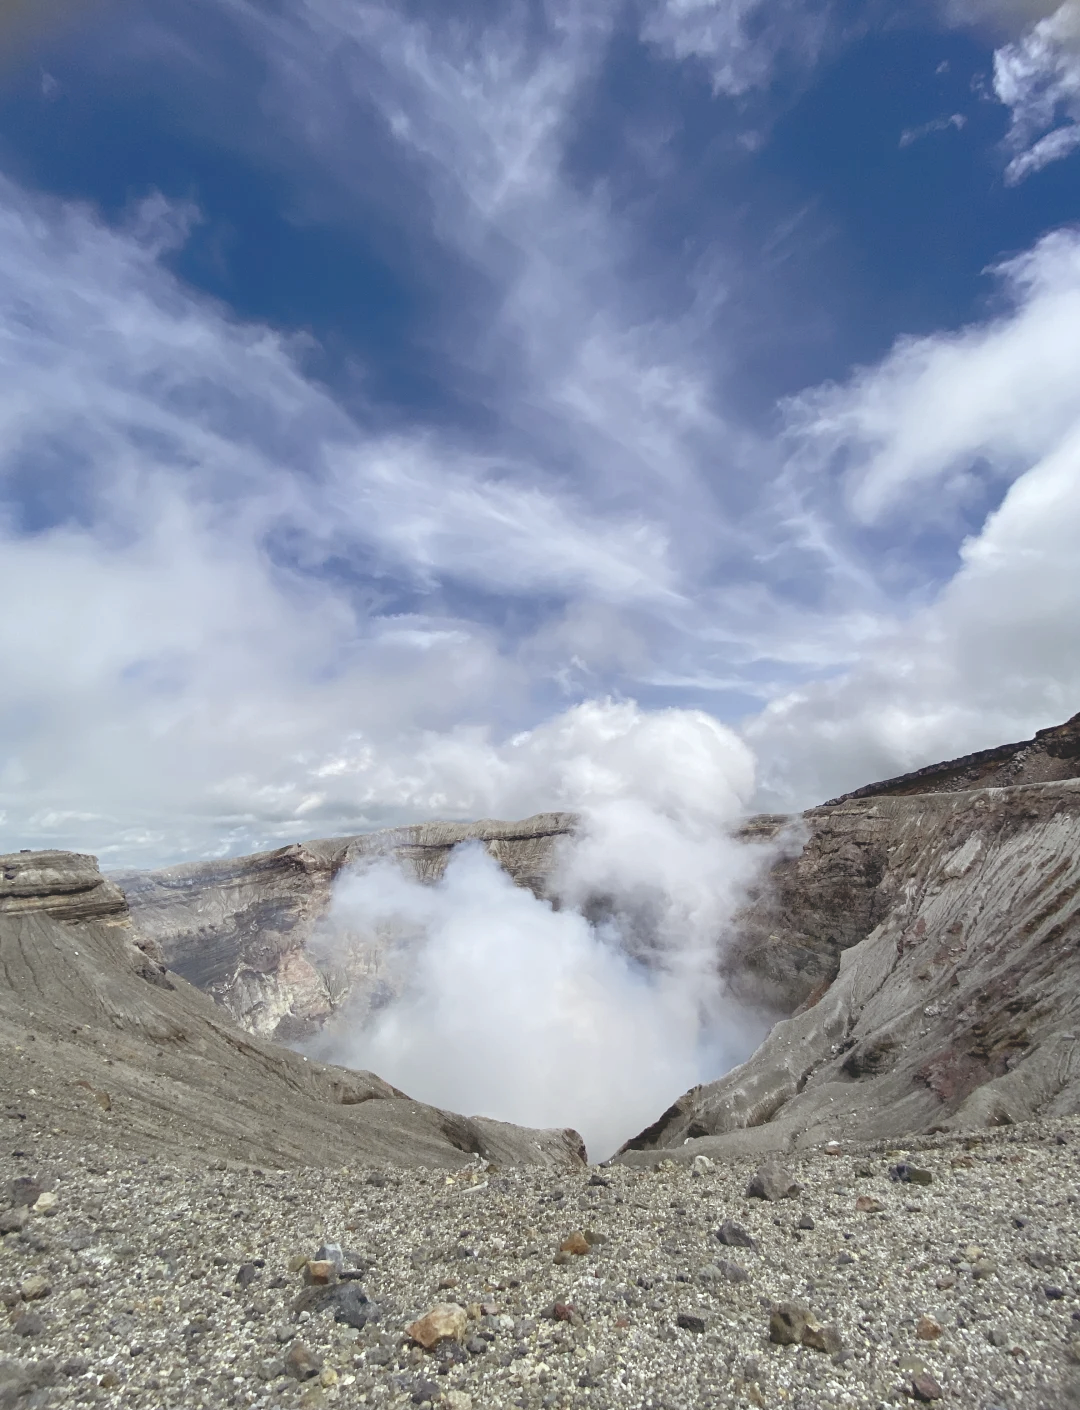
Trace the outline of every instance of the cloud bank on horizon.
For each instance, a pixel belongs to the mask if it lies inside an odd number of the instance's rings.
[[[597,760],[630,718],[658,774],[698,767],[685,745],[708,719],[735,727],[756,759],[756,787],[739,775],[747,806],[781,810],[1057,722],[1080,707],[1080,186],[1080,6],[962,0],[913,12],[837,1],[525,0],[498,7],[344,0],[154,0],[142,8],[55,7],[65,22],[19,29],[0,91],[0,847],[73,846],[136,866],[429,817],[539,811],[573,792],[551,759]]]

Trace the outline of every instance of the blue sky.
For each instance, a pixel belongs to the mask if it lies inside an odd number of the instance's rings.
[[[513,762],[571,712],[612,702],[713,716],[742,735],[758,757],[754,807],[797,808],[883,775],[1025,734],[1080,709],[1080,46],[1080,5],[1004,0],[904,5],[815,0],[548,0],[457,5],[330,0],[186,0],[0,8],[0,589],[0,829],[7,846],[76,845],[119,863],[229,851],[414,818],[521,812],[574,800]]]

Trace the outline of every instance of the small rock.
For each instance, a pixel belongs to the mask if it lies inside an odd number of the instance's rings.
[[[676,1323],[679,1328],[701,1334],[706,1331],[706,1318],[698,1314],[684,1311],[677,1314]]]
[[[787,1170],[777,1162],[769,1162],[758,1169],[750,1181],[745,1192],[747,1198],[757,1198],[772,1202],[793,1197],[799,1193],[799,1186]]]
[[[1064,1289],[1055,1285],[1045,1285],[1043,1289],[1044,1295],[1048,1300],[1056,1301],[1064,1299],[1065,1294]]]
[[[45,1324],[43,1318],[35,1312],[25,1311],[15,1317],[11,1325],[15,1334],[27,1338],[31,1338],[41,1335],[45,1329]]]
[[[811,1231],[816,1228],[816,1224],[812,1216],[808,1213],[801,1216],[796,1227],[801,1230]]]
[[[785,1345],[797,1344],[801,1341],[810,1317],[809,1311],[803,1304],[795,1302],[781,1302],[771,1310],[769,1330],[770,1341],[776,1344]]]
[[[337,1281],[338,1269],[332,1260],[326,1260],[312,1259],[307,1261],[304,1268],[304,1282],[310,1286],[327,1286]]]
[[[972,1277],[977,1280],[986,1279],[997,1274],[998,1266],[994,1260],[984,1257],[975,1261],[971,1269]]]
[[[438,1286],[439,1290],[449,1290],[455,1288],[458,1280],[452,1276],[446,1276],[439,1279]]]
[[[568,1322],[572,1320],[575,1310],[572,1304],[565,1303],[556,1301],[553,1305],[551,1310],[551,1314],[554,1320]]]
[[[560,1245],[559,1252],[579,1256],[587,1254],[590,1250],[590,1244],[583,1232],[577,1231],[567,1237]]]
[[[735,1285],[743,1284],[749,1282],[749,1275],[746,1269],[736,1262],[731,1260],[721,1260],[718,1266],[720,1272],[727,1281]]]
[[[925,1186],[929,1186],[933,1181],[932,1172],[909,1164],[904,1161],[890,1166],[889,1171],[889,1178],[895,1182],[912,1183]]]
[[[51,1285],[45,1277],[39,1274],[34,1274],[26,1278],[20,1285],[20,1292],[23,1300],[28,1302],[43,1299],[51,1293]]]
[[[410,1398],[414,1404],[420,1405],[426,1402],[435,1403],[440,1397],[440,1388],[437,1383],[424,1377],[418,1377],[413,1382],[410,1389]]]
[[[941,1386],[929,1373],[921,1372],[914,1375],[911,1382],[911,1395],[919,1401],[928,1402],[942,1399],[944,1393]]]
[[[294,1324],[281,1323],[275,1329],[275,1337],[279,1343],[284,1344],[293,1340],[297,1334],[297,1328]]]
[[[716,1236],[720,1243],[726,1246],[743,1248],[757,1251],[757,1244],[748,1231],[740,1225],[731,1220],[725,1220],[718,1231],[716,1231]]]
[[[468,1321],[465,1309],[455,1304],[437,1304],[424,1316],[408,1326],[406,1332],[412,1340],[430,1351],[441,1341],[450,1339],[458,1341],[464,1341],[468,1328]]]
[[[611,1185],[611,1180],[598,1174],[593,1174],[587,1183],[590,1187],[609,1188]]]
[[[934,1318],[924,1315],[919,1318],[916,1328],[916,1337],[920,1340],[929,1341],[938,1339],[943,1334],[943,1328]]]
[[[43,1187],[34,1177],[20,1176],[11,1181],[8,1188],[9,1201],[15,1208],[32,1206],[43,1191]]]
[[[466,1351],[472,1356],[481,1355],[489,1350],[489,1343],[484,1339],[478,1336],[472,1336],[465,1344]]]
[[[987,1338],[991,1345],[997,1348],[1007,1348],[1009,1344],[1009,1336],[1006,1331],[1000,1328],[991,1328],[987,1333]]]
[[[29,1211],[27,1206],[21,1205],[0,1213],[0,1235],[19,1232],[27,1225],[29,1218]]]
[[[321,1369],[321,1360],[300,1340],[294,1340],[285,1355],[284,1363],[287,1374],[302,1382],[316,1377]]]
[[[699,1178],[703,1178],[711,1172],[714,1168],[714,1162],[709,1158],[703,1155],[699,1155],[694,1157],[691,1163],[691,1172],[693,1177]]]
[[[856,1211],[862,1213],[878,1213],[884,1210],[885,1207],[883,1203],[874,1197],[866,1195],[861,1195],[856,1198],[855,1207]]]
[[[258,1271],[256,1267],[253,1263],[248,1262],[241,1265],[238,1270],[235,1277],[235,1282],[243,1288],[247,1287],[256,1279]]]
[[[820,1324],[812,1316],[807,1318],[801,1337],[802,1344],[810,1348],[832,1355],[837,1355],[844,1350],[842,1338],[836,1326],[832,1324]]]
[[[840,1267],[847,1266],[854,1264],[856,1260],[854,1256],[847,1252],[841,1252],[836,1259],[836,1266]]]
[[[840,1143],[836,1141],[830,1141],[823,1147],[825,1155],[834,1156],[838,1156],[842,1153],[842,1148]]]
[[[345,1255],[341,1245],[337,1243],[329,1243],[319,1247],[314,1256],[315,1262],[332,1262],[338,1274],[345,1268]]]
[[[58,1197],[53,1191],[44,1191],[38,1197],[32,1207],[34,1213],[39,1215],[48,1216],[54,1215],[58,1206]]]
[[[109,1370],[104,1373],[98,1380],[98,1386],[104,1389],[112,1389],[117,1387],[120,1383],[120,1377],[115,1371]]]

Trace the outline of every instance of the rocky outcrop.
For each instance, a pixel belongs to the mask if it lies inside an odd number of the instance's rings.
[[[908,774],[865,786],[831,802],[835,803],[872,797],[965,791],[981,787],[1005,787],[1080,778],[1080,713],[1061,725],[1037,731],[1033,739],[976,752],[954,760],[928,766]]]
[[[619,1154],[631,1163],[745,1151],[777,1151],[839,1139],[864,1141],[1080,1113],[1080,780],[963,792],[853,799],[805,815],[809,838],[800,856],[782,864],[779,885],[747,914],[759,937],[777,923],[753,964],[782,990],[785,955],[793,956],[806,980],[823,973],[801,1012],[778,1023],[749,1061],[717,1081],[689,1091]],[[829,981],[830,952],[836,955],[836,978]]]
[[[249,1032],[290,1042],[311,1036],[344,1000],[379,1002],[391,981],[378,937],[334,933],[332,946],[325,930],[333,882],[344,868],[367,859],[392,855],[426,881],[439,877],[454,846],[469,840],[481,842],[518,883],[542,893],[552,867],[555,842],[571,831],[575,819],[570,813],[541,814],[520,822],[432,823],[357,836],[296,844],[266,853],[220,861],[186,864],[158,871],[117,873],[110,879],[125,892],[136,930],[145,942],[158,948],[169,968],[215,998]]]
[[[211,999],[163,964],[150,939],[134,930],[121,889],[100,875],[94,857],[47,851],[0,856],[0,1108],[11,1132],[50,1131],[139,1152],[185,1151],[281,1166],[380,1163],[457,1167],[482,1159],[565,1169],[579,1166],[585,1153],[573,1131],[536,1131],[484,1119],[471,1119],[415,1102],[374,1075],[314,1062],[244,1032]]]

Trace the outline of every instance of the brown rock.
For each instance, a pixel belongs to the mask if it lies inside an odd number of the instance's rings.
[[[805,1305],[795,1302],[783,1302],[776,1305],[771,1311],[769,1333],[771,1342],[782,1345],[798,1344],[802,1339],[810,1320],[810,1314]]]
[[[566,1238],[560,1245],[559,1252],[581,1256],[587,1254],[590,1250],[590,1244],[583,1232],[577,1231]]]
[[[813,1349],[833,1355],[843,1350],[843,1341],[835,1324],[820,1324],[813,1317],[809,1317],[801,1337],[802,1344]]]
[[[943,1334],[943,1327],[934,1319],[925,1315],[919,1319],[916,1329],[916,1337],[921,1340],[928,1341],[935,1340]]]
[[[574,1312],[573,1305],[560,1302],[554,1302],[552,1309],[552,1315],[555,1320],[571,1322]]]
[[[308,1285],[319,1286],[327,1286],[337,1281],[337,1268],[331,1260],[317,1260],[313,1259],[307,1261],[304,1268],[304,1280]]]
[[[929,1373],[921,1372],[914,1375],[911,1382],[911,1395],[919,1401],[928,1402],[942,1399],[944,1394],[943,1389]]]
[[[299,1381],[306,1381],[317,1376],[321,1368],[321,1360],[299,1339],[293,1342],[286,1353],[284,1360],[286,1372]]]
[[[861,1195],[856,1199],[855,1206],[856,1211],[862,1213],[877,1213],[882,1211],[885,1207],[883,1203],[872,1196]]]
[[[20,1292],[23,1300],[28,1302],[43,1299],[48,1296],[51,1291],[51,1285],[45,1277],[39,1274],[34,1274],[26,1278],[20,1285]]]
[[[467,1333],[468,1323],[467,1314],[461,1306],[448,1304],[438,1304],[422,1317],[408,1326],[405,1330],[411,1339],[429,1351],[444,1340],[462,1341]]]

